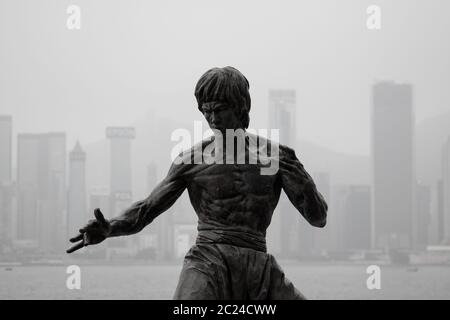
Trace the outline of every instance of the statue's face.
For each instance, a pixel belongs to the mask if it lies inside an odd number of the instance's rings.
[[[216,129],[222,131],[226,129],[234,129],[241,128],[241,124],[240,120],[235,113],[233,108],[229,105],[223,102],[207,102],[202,105],[202,110],[203,114],[211,129]]]

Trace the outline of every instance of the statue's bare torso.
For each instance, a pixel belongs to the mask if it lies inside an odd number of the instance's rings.
[[[279,174],[269,175],[261,175],[262,164],[207,164],[194,166],[188,181],[187,187],[192,205],[200,220],[206,222],[213,221],[221,224],[264,234],[271,221],[272,215],[280,197],[281,185]]]

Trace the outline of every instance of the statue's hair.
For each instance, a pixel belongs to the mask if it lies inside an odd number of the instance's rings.
[[[251,105],[251,100],[249,92],[249,83],[245,76],[239,71],[232,67],[228,66],[223,68],[213,68],[205,72],[198,81],[195,90],[195,96],[197,100],[199,110],[202,111],[202,105],[206,102],[218,101],[227,103],[234,108],[241,121],[243,127],[248,129],[249,121],[249,113]]]

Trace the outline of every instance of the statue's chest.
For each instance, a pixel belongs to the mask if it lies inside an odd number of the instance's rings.
[[[232,164],[215,164],[202,171],[199,175],[195,176],[192,182],[195,189],[202,189],[215,198],[224,198],[239,194],[254,194],[256,195],[265,194],[273,191],[274,184],[275,180],[274,176],[261,175],[260,168],[258,165]]]

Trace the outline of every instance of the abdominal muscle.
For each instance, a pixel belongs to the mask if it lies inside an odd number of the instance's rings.
[[[255,232],[265,235],[266,230],[270,223],[272,215],[278,201],[281,188],[277,185],[275,177],[265,176],[261,176],[256,165],[224,165],[216,164],[198,174],[198,176],[194,177],[188,189],[191,202],[199,218],[199,222],[211,222],[228,227],[234,227],[244,231]]]

